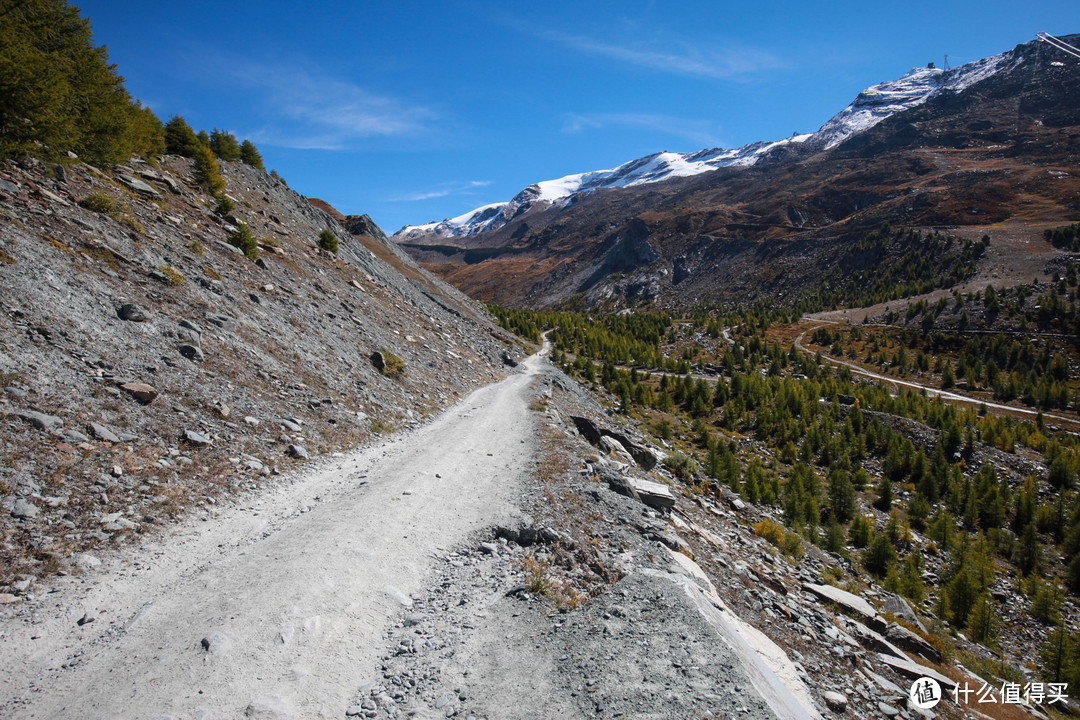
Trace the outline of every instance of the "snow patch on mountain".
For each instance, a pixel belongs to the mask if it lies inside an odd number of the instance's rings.
[[[974,84],[995,74],[1006,66],[1014,53],[1008,52],[946,70],[930,67],[914,68],[901,78],[869,87],[859,94],[854,102],[827,122],[810,140],[812,146],[827,149],[834,147],[851,137],[871,128],[888,117],[923,104],[943,92],[960,92]]]
[[[518,215],[543,203],[548,206],[566,206],[580,193],[605,188],[631,187],[673,178],[693,176],[722,167],[753,165],[765,153],[779,146],[804,142],[813,136],[804,134],[773,142],[758,142],[735,149],[708,149],[691,153],[661,152],[631,161],[612,169],[575,174],[533,184],[523,190],[510,201],[486,205],[454,218],[412,226],[405,226],[394,235],[395,242],[407,242],[411,237],[432,234],[447,238],[474,234],[501,227]]]
[[[407,242],[415,237],[431,234],[448,238],[471,235],[501,227],[519,215],[534,208],[570,205],[578,194],[603,188],[629,187],[708,172],[724,167],[755,165],[768,152],[780,146],[801,143],[820,150],[827,150],[872,127],[891,116],[922,104],[943,92],[959,92],[999,72],[1012,62],[1019,62],[1022,55],[1011,51],[946,70],[932,67],[914,68],[901,78],[874,85],[862,91],[854,102],[827,122],[816,133],[799,135],[772,142],[758,142],[734,149],[713,148],[690,153],[660,152],[625,163],[615,168],[575,174],[533,184],[523,190],[510,201],[485,205],[455,218],[402,228],[392,238],[398,242]]]

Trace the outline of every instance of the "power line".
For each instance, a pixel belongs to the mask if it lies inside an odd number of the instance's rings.
[[[1038,32],[1036,37],[1040,40],[1049,44],[1053,47],[1077,58],[1080,59],[1080,49],[1077,48],[1045,32]]]

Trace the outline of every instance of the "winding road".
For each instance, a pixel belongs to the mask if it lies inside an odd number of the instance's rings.
[[[853,363],[831,357],[823,353],[821,357],[822,361],[832,365],[850,369],[853,373],[899,387],[906,387],[924,392],[931,397],[938,397],[946,401],[986,407],[989,410],[1012,413],[1032,418],[1038,417],[1039,411],[975,399],[964,395],[890,377],[869,371]],[[814,356],[815,352],[807,348],[803,341],[806,334],[826,325],[822,324],[802,332],[795,341],[796,349]],[[1079,419],[1043,412],[1043,418],[1068,423],[1075,426],[1080,423]]]

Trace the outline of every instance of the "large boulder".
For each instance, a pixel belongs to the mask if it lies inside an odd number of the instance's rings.
[[[643,503],[660,510],[669,510],[675,506],[675,497],[670,488],[666,485],[636,478],[630,478],[633,487]]]
[[[877,632],[884,632],[887,624],[874,608],[863,598],[841,589],[830,585],[819,585],[811,583],[803,583],[803,589],[821,599],[835,604],[847,614],[856,616]]]

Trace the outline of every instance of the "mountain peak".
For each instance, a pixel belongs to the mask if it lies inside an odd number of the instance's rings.
[[[827,150],[871,128],[886,118],[922,104],[944,91],[958,92],[993,75],[1011,63],[1022,59],[1021,47],[1014,50],[949,69],[926,66],[913,68],[899,78],[874,85],[861,91],[850,105],[828,121],[814,134],[797,134],[778,141],[758,141],[735,149],[711,148],[688,153],[661,151],[627,162],[615,168],[573,174],[529,185],[509,201],[485,205],[454,218],[401,228],[392,238],[398,242],[411,242],[428,235],[449,238],[472,235],[498,229],[514,218],[537,207],[572,204],[577,194],[604,188],[628,187],[705,173],[724,167],[752,166],[771,151],[781,146],[803,144],[814,150]]]

